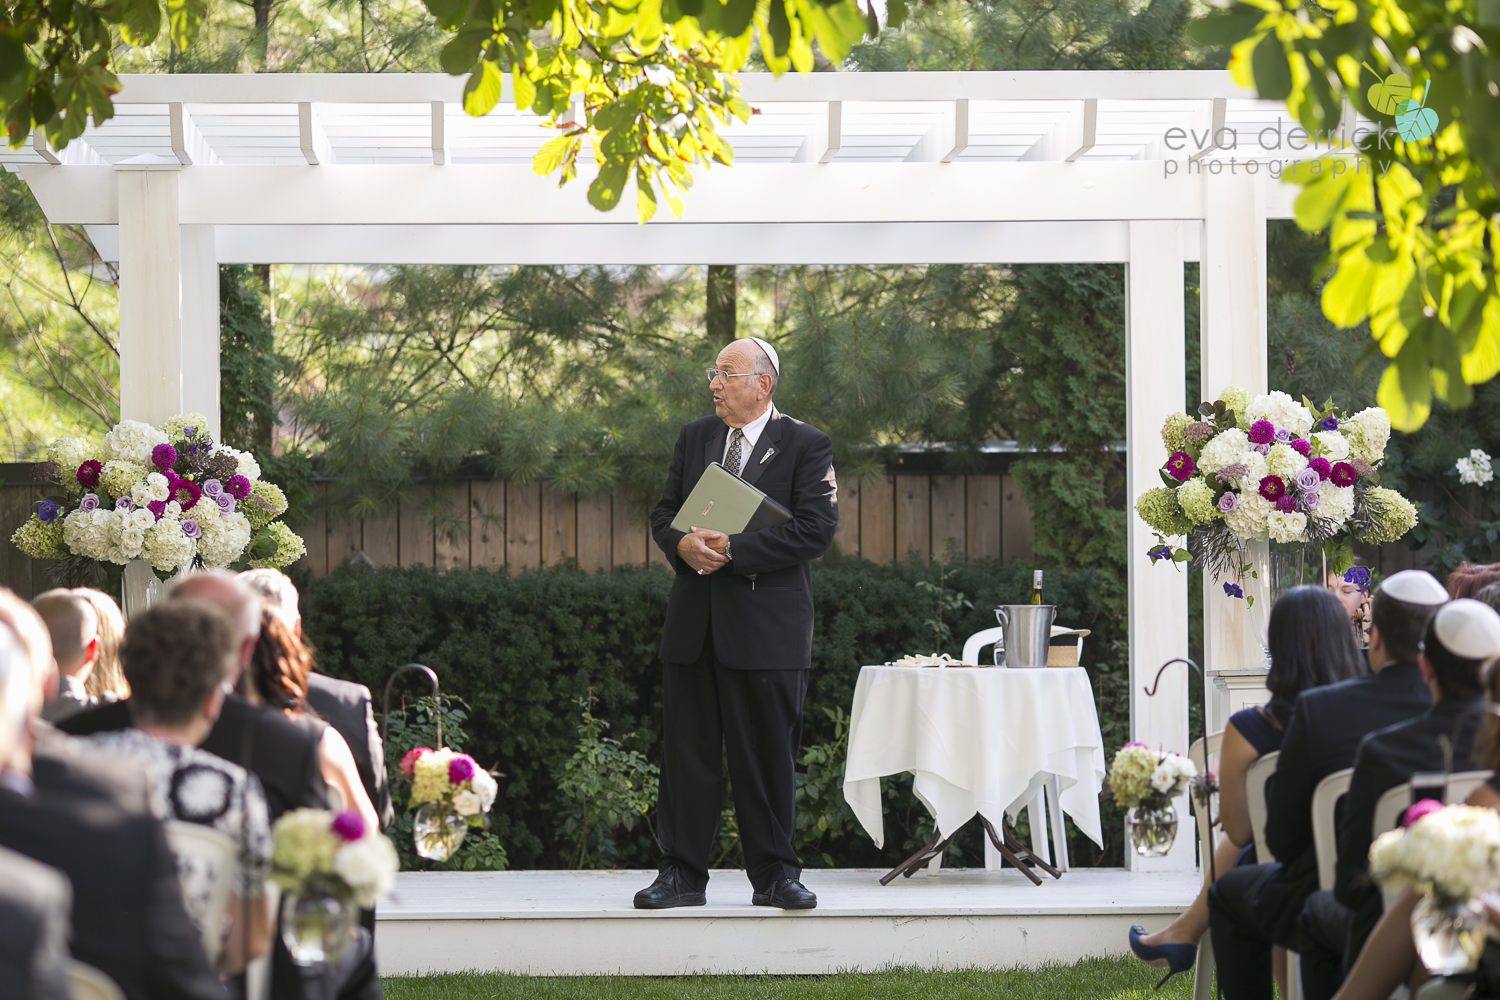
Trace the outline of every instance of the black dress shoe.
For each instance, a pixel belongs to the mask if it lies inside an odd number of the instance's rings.
[[[817,896],[805,887],[797,878],[784,878],[776,881],[767,890],[754,892],[752,896],[752,904],[763,906],[774,906],[783,909],[811,909],[817,906]]]
[[[706,904],[706,893],[702,890],[693,890],[689,888],[682,873],[677,868],[668,868],[660,873],[652,884],[634,895],[634,907],[641,909],[662,909],[683,906],[702,906]]]

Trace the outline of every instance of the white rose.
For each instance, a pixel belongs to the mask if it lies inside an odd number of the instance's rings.
[[[488,772],[476,769],[471,778],[471,785],[480,798],[481,812],[487,812],[493,805],[498,789],[497,783]]]
[[[146,476],[145,484],[149,492],[151,501],[164,502],[170,498],[170,489],[169,482],[161,472],[152,472]]]
[[[1306,515],[1299,512],[1286,513],[1279,511],[1275,511],[1268,515],[1267,528],[1271,540],[1283,543],[1301,542],[1305,540]]]
[[[453,797],[453,806],[456,813],[465,818],[479,814],[481,810],[481,802],[479,797],[475,792],[465,789],[457,792]]]

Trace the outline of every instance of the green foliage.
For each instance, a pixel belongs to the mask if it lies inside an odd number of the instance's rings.
[[[842,706],[823,706],[822,711],[832,729],[832,737],[823,742],[804,746],[799,761],[801,767],[796,776],[796,825],[798,849],[805,862],[815,860],[818,867],[841,867],[841,862],[822,845],[835,842],[846,836],[859,834],[858,824],[843,794],[843,779],[848,747],[848,719]]]
[[[482,765],[508,773],[490,818],[515,868],[566,867],[577,855],[577,843],[557,833],[580,814],[578,802],[561,794],[557,779],[580,748],[578,716],[557,710],[591,687],[598,700],[589,713],[620,735],[620,752],[654,757],[660,736],[660,668],[657,650],[671,576],[658,566],[591,575],[571,569],[529,571],[513,576],[486,571],[374,570],[351,566],[303,586],[304,628],[318,651],[320,669],[382,689],[387,673],[408,661],[426,663],[440,674],[443,689],[473,708],[463,722],[466,748]],[[918,600],[917,582],[931,578],[927,567],[827,558],[814,566],[815,632],[804,729],[807,748],[839,743],[839,721],[824,709],[848,711],[860,665],[891,660],[930,647],[929,604]],[[902,779],[884,782],[888,850],[876,851],[865,835],[837,815],[833,772],[843,765],[808,761],[809,826],[803,831],[808,858],[829,856],[842,865],[878,866],[914,849],[930,832],[931,821]],[[1059,607],[1059,621],[1094,630],[1084,649],[1109,745],[1126,739],[1128,702],[1124,696],[1123,618],[1100,597],[1104,574],[1095,568],[1066,573],[1048,566],[1048,595]],[[993,606],[1026,601],[1033,564],[955,561],[946,586],[973,596],[975,608],[965,609],[950,622],[956,638],[993,625]],[[620,867],[651,867],[657,848],[648,823],[608,831],[594,819],[596,857],[613,857]],[[955,847],[960,857],[982,857],[978,835],[965,831]],[[1075,858],[1095,858],[1095,849],[1075,843]]]
[[[463,749],[470,741],[464,726],[469,714],[463,700],[444,695],[437,704],[432,697],[414,698],[410,703],[403,697],[396,710],[387,720],[384,744],[387,774],[396,811],[394,819],[386,834],[395,845],[404,871],[479,871],[504,870],[509,867],[507,853],[499,838],[488,829],[470,828],[459,848],[444,863],[418,857],[413,848],[412,826],[413,810],[409,802],[411,781],[400,768],[400,761],[406,752],[416,747]],[[372,686],[372,690],[383,691],[385,686]]]
[[[949,591],[946,586],[951,569],[949,556],[939,556],[932,561],[934,579],[917,581],[916,587],[929,596],[934,615],[923,622],[932,632],[935,650],[941,650],[948,646],[953,631],[948,622],[948,617],[974,606],[961,592]]]
[[[1248,0],[1201,21],[1195,31],[1203,41],[1231,46],[1230,71],[1237,81],[1267,98],[1283,100],[1307,132],[1335,130],[1346,102],[1379,125],[1374,135],[1351,134],[1359,155],[1350,161],[1326,157],[1289,174],[1303,189],[1295,204],[1297,223],[1310,231],[1326,231],[1329,250],[1321,304],[1326,317],[1345,329],[1365,322],[1385,361],[1376,395],[1397,429],[1415,431],[1428,420],[1436,400],[1458,409],[1470,404],[1476,386],[1500,374],[1500,280],[1493,249],[1500,232],[1500,111],[1491,95],[1500,82],[1500,20],[1488,0],[1471,0],[1445,5],[1403,5],[1390,0],[1344,0],[1330,8]],[[1402,137],[1401,122],[1417,114],[1426,115],[1435,129]],[[1411,101],[1398,97],[1409,87]]]
[[[581,708],[577,747],[556,776],[556,787],[563,800],[573,806],[557,832],[577,847],[571,867],[615,867],[618,853],[614,837],[616,831],[630,832],[656,806],[658,769],[639,751],[625,749],[621,741],[604,736],[610,724],[591,713],[597,699],[591,691],[577,701]]]
[[[270,451],[278,368],[274,347],[274,336],[266,301],[264,285],[269,281],[269,269],[253,269],[245,265],[223,265],[219,269],[220,328],[220,439],[230,445],[262,456]]]

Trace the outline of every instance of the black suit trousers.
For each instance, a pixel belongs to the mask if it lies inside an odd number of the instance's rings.
[[[709,641],[696,664],[663,664],[663,752],[660,773],[657,824],[663,868],[676,865],[695,888],[705,887],[721,813],[723,766],[726,759],[747,875],[757,892],[782,878],[800,878],[801,868],[795,849],[795,765],[802,734],[802,708],[808,684],[808,670],[735,670],[716,663]]]
[[[1209,888],[1210,929],[1219,981],[1225,1000],[1272,1000],[1271,951],[1274,941],[1263,915],[1264,899],[1280,871],[1281,865],[1272,863],[1236,867],[1220,876]]]

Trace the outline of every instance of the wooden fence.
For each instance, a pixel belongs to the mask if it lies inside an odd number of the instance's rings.
[[[438,569],[507,568],[512,572],[573,561],[587,572],[665,559],[649,537],[646,519],[652,500],[621,496],[577,497],[538,483],[464,480],[432,485],[426,495],[376,516],[348,517],[326,511],[327,484],[318,484],[312,517],[295,521],[309,548],[303,564],[316,576],[361,557],[376,566],[428,565]],[[887,564],[913,557],[923,561],[951,552],[972,558],[1023,559],[1032,556],[1031,516],[1013,479],[1007,474],[937,475],[901,473],[860,484],[840,483],[840,518],[835,544],[840,552]],[[11,474],[0,488],[0,583],[28,597],[50,585],[45,565],[20,554],[7,539],[45,492],[43,487]]]

